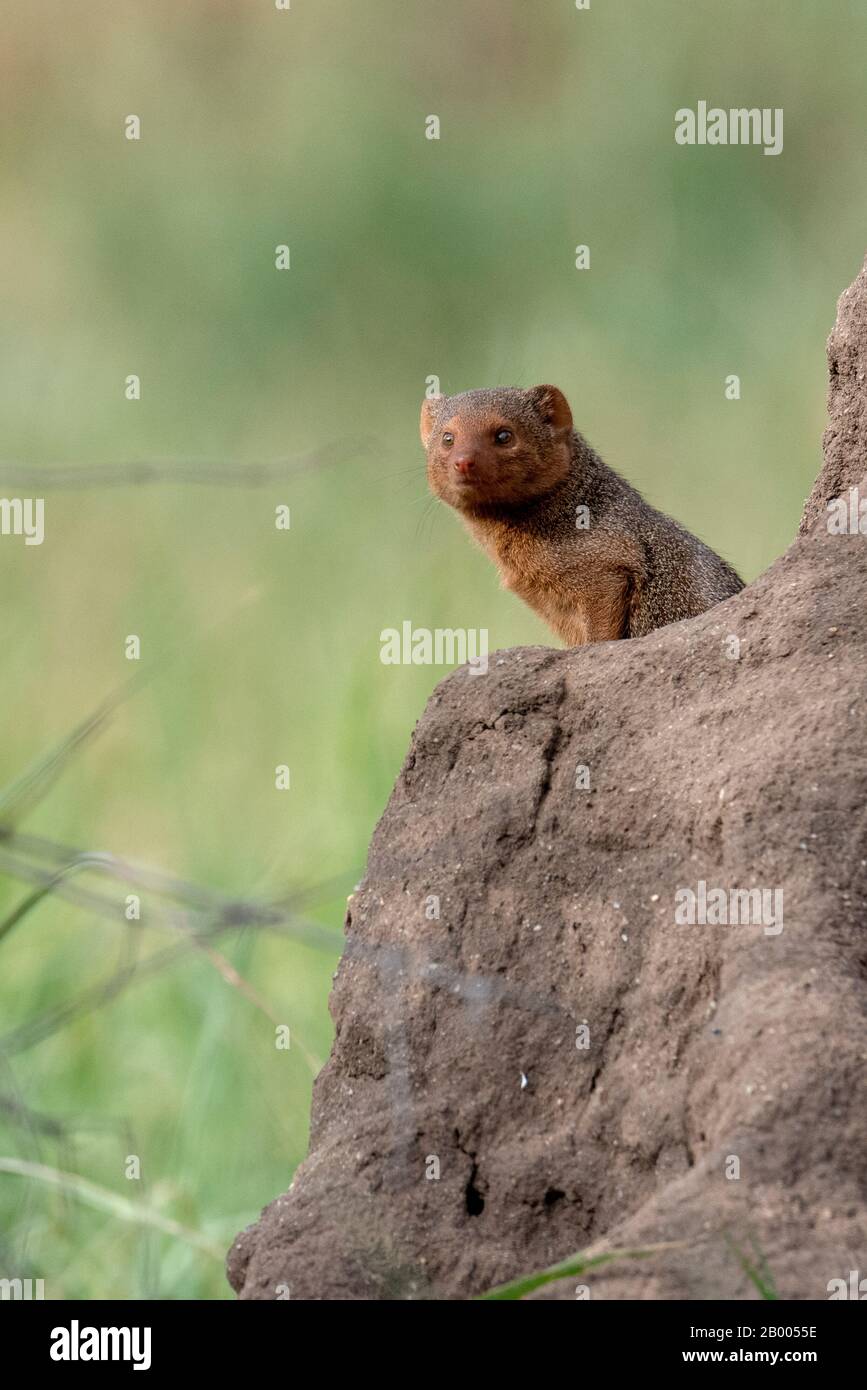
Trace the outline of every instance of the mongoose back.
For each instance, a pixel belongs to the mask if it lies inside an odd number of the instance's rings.
[[[535,610],[568,646],[642,636],[654,629],[701,613],[744,587],[732,566],[677,522],[650,506],[630,484],[607,466],[574,427],[571,410],[563,393],[552,385],[528,389],[506,388],[479,390],[424,400],[420,416],[430,490],[459,513],[473,536],[497,566],[502,583]]]

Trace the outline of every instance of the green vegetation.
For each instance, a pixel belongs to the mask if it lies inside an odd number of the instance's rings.
[[[547,1268],[498,1286],[479,1296],[479,1301],[519,1301],[538,1288],[565,1278],[576,1278],[612,1262],[650,1258],[659,1251],[677,1248],[670,1243],[656,1245],[640,1250],[615,1250],[593,1255],[580,1253],[571,1256]]]

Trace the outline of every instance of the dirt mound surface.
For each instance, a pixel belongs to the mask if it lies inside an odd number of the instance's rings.
[[[636,640],[572,650],[518,649],[495,653],[486,676],[455,672],[432,695],[371,845],[367,874],[347,913],[347,942],[331,998],[337,1039],[315,1087],[310,1150],[293,1183],[232,1246],[228,1278],[245,1299],[318,1299],[463,1298],[582,1250],[680,1243],[643,1260],[622,1259],[584,1278],[593,1298],[757,1298],[736,1250],[762,1258],[781,1298],[826,1298],[828,1280],[867,1270],[865,1142],[867,1138],[867,747],[865,743],[867,536],[831,533],[821,519],[827,500],[867,480],[867,271],[843,296],[829,347],[831,382],[824,468],[807,503],[802,535],[762,578],[707,614]],[[575,1278],[550,1284],[533,1297],[575,1298]]]
[[[826,504],[830,499],[844,496],[850,487],[858,487],[867,468],[867,261],[855,281],[839,298],[835,324],[827,344],[829,371],[828,409],[829,423],[823,437],[824,465],[805,505],[800,527],[801,534],[808,532],[820,516],[826,517]]]

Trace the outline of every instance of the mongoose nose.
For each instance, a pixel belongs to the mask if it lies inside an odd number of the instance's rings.
[[[454,459],[455,468],[464,476],[469,476],[475,468],[475,459],[471,456],[459,456]]]

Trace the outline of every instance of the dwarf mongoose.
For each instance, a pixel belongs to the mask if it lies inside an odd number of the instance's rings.
[[[641,636],[654,629],[701,613],[744,587],[734,568],[678,523],[651,507],[631,485],[606,465],[574,427],[571,410],[562,392],[552,385],[479,390],[424,400],[421,413],[421,438],[427,452],[428,479],[433,493],[458,511],[473,536],[498,566],[502,584],[527,602],[568,645]]]

